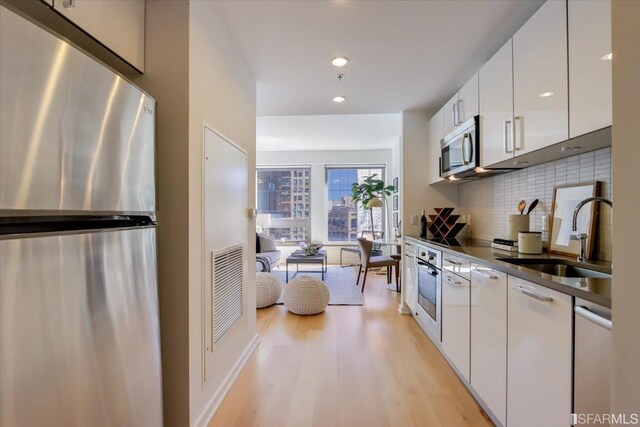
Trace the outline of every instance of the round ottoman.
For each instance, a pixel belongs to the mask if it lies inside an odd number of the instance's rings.
[[[279,278],[274,273],[258,272],[256,275],[256,308],[262,308],[267,307],[275,304],[281,296],[281,286]]]
[[[328,287],[320,280],[316,278],[308,276],[300,276],[293,279],[286,284],[284,288],[284,295],[283,299],[285,307],[291,312],[300,315],[311,315],[320,313],[324,311],[328,304],[330,295]]]

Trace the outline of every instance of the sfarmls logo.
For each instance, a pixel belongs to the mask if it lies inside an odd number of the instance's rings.
[[[571,414],[572,420],[572,425],[576,426],[583,425],[595,425],[599,424],[606,425],[640,425],[640,419],[637,413],[631,414],[608,414],[610,413],[602,414],[576,413]]]

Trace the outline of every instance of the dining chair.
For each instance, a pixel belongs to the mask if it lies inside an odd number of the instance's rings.
[[[386,267],[387,271],[387,282],[390,282],[391,278],[391,272],[394,267],[399,268],[399,262],[388,256],[372,256],[373,242],[363,238],[358,238],[357,240],[360,251],[361,263],[359,269],[356,286],[359,284],[361,274],[364,268],[364,275],[361,292],[364,292],[364,290],[366,283],[367,274],[370,269],[377,268]],[[398,290],[398,282],[396,278],[396,290]]]
[[[396,254],[391,254],[390,257],[398,262],[398,266],[396,269],[396,277],[397,291],[399,286],[398,286],[400,279],[401,275],[400,274],[400,264],[402,260],[402,246],[400,245],[396,245]]]
[[[360,247],[342,247],[340,250],[340,255],[339,264],[342,268],[355,266],[359,264],[349,264],[347,265],[343,264],[343,256],[344,252],[357,254],[360,258]],[[381,245],[374,243],[372,253],[373,256],[382,255]],[[384,239],[384,232],[375,232],[373,235],[373,239]],[[366,238],[366,236],[371,235],[371,232],[366,231],[362,231],[360,237],[362,238]]]

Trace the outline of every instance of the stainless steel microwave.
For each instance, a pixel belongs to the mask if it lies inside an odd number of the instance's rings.
[[[480,166],[479,151],[479,115],[474,117],[462,123],[453,131],[446,136],[441,141],[440,176],[449,179],[462,178],[475,173],[475,169]]]

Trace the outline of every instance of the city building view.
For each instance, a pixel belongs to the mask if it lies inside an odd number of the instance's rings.
[[[260,168],[257,172],[257,209],[259,214],[271,214],[271,226],[265,231],[280,241],[309,241],[310,233],[310,168],[275,169],[271,168],[265,169]]]
[[[371,212],[351,201],[353,183],[360,182],[366,177],[376,174],[380,177],[384,176],[384,168],[327,168],[328,222],[328,241],[337,242],[354,241],[364,233],[370,235],[371,231]],[[384,229],[384,208],[373,208],[373,228],[376,233],[382,233]]]

